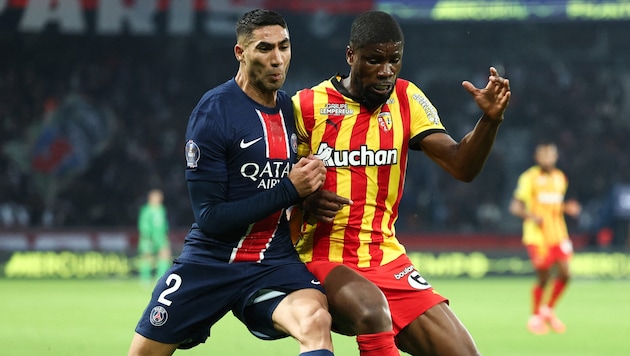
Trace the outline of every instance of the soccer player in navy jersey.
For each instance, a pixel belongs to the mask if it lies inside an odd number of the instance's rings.
[[[150,301],[137,325],[128,355],[171,355],[178,348],[190,348],[204,342],[210,334],[210,328],[230,310],[256,337],[268,340],[291,336],[298,341],[301,355],[317,356],[332,355],[331,317],[327,310],[327,301],[321,285],[300,260],[291,242],[286,209],[321,186],[325,178],[325,168],[322,161],[310,156],[296,162],[297,142],[290,97],[280,89],[285,80],[291,57],[291,49],[287,25],[280,15],[271,11],[258,9],[247,13],[237,22],[234,54],[240,66],[235,77],[205,94],[191,113],[186,133],[185,156],[187,164],[186,175],[195,221],[186,238],[182,253],[157,283]]]
[[[491,149],[511,96],[509,81],[499,76],[496,68],[491,68],[486,86],[479,89],[466,80],[461,84],[470,94],[482,113],[473,130],[458,142],[448,134],[431,102],[414,83],[398,77],[402,67],[404,43],[402,29],[393,17],[381,11],[371,11],[359,15],[352,24],[349,44],[346,49],[346,60],[350,68],[348,75],[336,75],[309,89],[300,90],[293,98],[296,116],[300,156],[314,153],[323,160],[328,171],[323,187],[304,201],[305,219],[298,237],[296,247],[302,259],[325,287],[333,320],[333,330],[346,335],[355,335],[361,356],[396,356],[402,350],[412,355],[475,355],[479,353],[472,337],[441,295],[422,276],[408,257],[405,249],[396,237],[395,224],[404,187],[407,165],[418,164],[410,159],[409,150],[421,150],[442,168],[461,181],[470,181],[480,172]]]

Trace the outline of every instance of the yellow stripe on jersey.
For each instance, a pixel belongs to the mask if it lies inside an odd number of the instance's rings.
[[[434,108],[418,87],[407,81],[399,79],[394,92],[388,101],[373,112],[369,112],[353,99],[341,94],[332,82],[338,82],[338,77],[323,82],[313,88],[299,91],[293,98],[298,136],[299,156],[305,156],[312,152],[323,160],[327,168],[326,181],[323,188],[353,200],[354,205],[344,207],[337,215],[332,224],[318,223],[307,218],[302,230],[302,236],[296,247],[303,261],[327,260],[364,267],[386,264],[401,255],[405,250],[395,237],[394,223],[398,215],[398,207],[403,189],[410,139],[429,130],[445,131]]]

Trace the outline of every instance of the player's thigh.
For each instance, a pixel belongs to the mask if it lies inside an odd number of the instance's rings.
[[[569,261],[565,259],[561,259],[557,261],[558,277],[558,278],[566,281],[570,278],[570,274]]]
[[[391,315],[388,302],[382,291],[371,281],[356,271],[344,265],[339,265],[330,271],[325,278],[324,284],[333,320],[333,328],[336,332],[346,335],[371,334],[391,330],[392,326]]]
[[[326,306],[324,290],[319,281],[307,270],[305,265],[295,256],[287,259],[277,260],[269,264],[253,264],[247,268],[248,276],[248,283],[241,292],[242,297],[235,304],[233,309],[234,315],[242,321],[254,335],[260,338],[271,340],[288,336],[284,329],[278,329],[272,317],[280,304],[292,306],[292,301],[304,301],[303,299],[294,297],[289,298],[292,294],[304,290],[313,290],[313,296],[317,297],[318,302],[310,305],[315,306]]]
[[[155,341],[147,338],[137,333],[135,333],[133,338],[128,352],[128,356],[169,356],[173,354],[176,349],[178,345],[176,344],[166,344]]]
[[[396,338],[397,345],[402,350],[412,355],[478,355],[479,353],[471,336],[465,327],[446,303],[442,302],[432,307],[406,327],[402,329]]]
[[[306,328],[315,327],[320,328],[326,332],[330,331],[331,318],[328,312],[327,301],[325,294],[318,289],[308,288],[292,292],[282,299],[272,314],[272,319],[275,328],[288,334],[292,335],[296,335]]]
[[[553,247],[552,251],[554,259],[555,264],[557,267],[558,278],[566,281],[570,278],[569,262],[572,257],[573,251],[571,242],[568,240],[558,245]]]

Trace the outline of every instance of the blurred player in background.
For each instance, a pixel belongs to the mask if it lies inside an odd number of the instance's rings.
[[[186,176],[195,222],[185,240],[182,253],[155,286],[151,300],[139,322],[129,351],[129,355],[170,355],[178,348],[190,348],[206,341],[214,324],[230,311],[244,323],[254,336],[267,340],[291,336],[299,342],[301,356],[332,356],[331,320],[322,286],[300,260],[291,241],[286,209],[321,186],[326,172],[322,162],[312,156],[297,161],[297,141],[290,97],[280,89],[285,81],[291,57],[291,46],[287,24],[279,14],[265,10],[254,10],[243,15],[236,25],[237,41],[233,51],[240,67],[234,78],[207,92],[194,109],[188,121],[185,150],[187,165]]]
[[[170,244],[168,235],[169,231],[169,227],[166,209],[163,204],[163,192],[157,188],[149,191],[146,204],[141,207],[138,219],[138,229],[139,233],[138,242],[138,247],[139,263],[138,267],[140,280],[144,284],[151,284],[154,280],[153,270],[155,269],[155,274],[156,278],[163,275],[172,264]]]
[[[550,142],[541,142],[536,147],[534,157],[536,164],[520,175],[509,209],[512,214],[523,219],[523,241],[535,270],[537,279],[532,292],[532,314],[526,326],[533,334],[546,334],[550,326],[555,332],[562,333],[566,329],[564,323],[554,315],[554,307],[565,289],[570,278],[569,263],[573,250],[564,217],[564,213],[575,218],[580,214],[581,206],[574,200],[565,200],[565,195],[568,185],[568,181],[564,173],[556,167],[558,152],[556,145]],[[557,275],[547,301],[543,301],[553,267],[557,268]]]
[[[399,354],[398,348],[413,355],[468,355],[479,354],[474,341],[464,326],[449,307],[446,299],[437,293],[415,268],[397,239],[394,226],[403,189],[407,164],[416,164],[408,160],[409,150],[421,150],[441,167],[459,180],[470,181],[480,172],[490,151],[511,95],[508,80],[500,77],[495,68],[490,68],[489,82],[480,90],[468,81],[462,83],[483,113],[473,130],[458,143],[448,135],[434,107],[421,90],[411,82],[398,78],[402,65],[404,41],[402,32],[396,20],[384,12],[374,11],[360,14],[353,23],[346,58],[351,70],[348,76],[336,75],[312,88],[300,91],[293,97],[297,123],[300,157],[312,153],[322,159],[327,167],[327,175],[323,188],[303,201],[304,221],[296,247],[303,261],[324,285],[333,317],[333,330],[346,335],[356,335],[361,355],[387,356]]]

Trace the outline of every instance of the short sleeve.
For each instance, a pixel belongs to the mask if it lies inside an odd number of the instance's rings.
[[[443,125],[436,109],[419,87],[409,81],[406,92],[411,119],[410,126],[410,137],[414,140],[418,140],[434,132],[446,132],[446,129]]]

